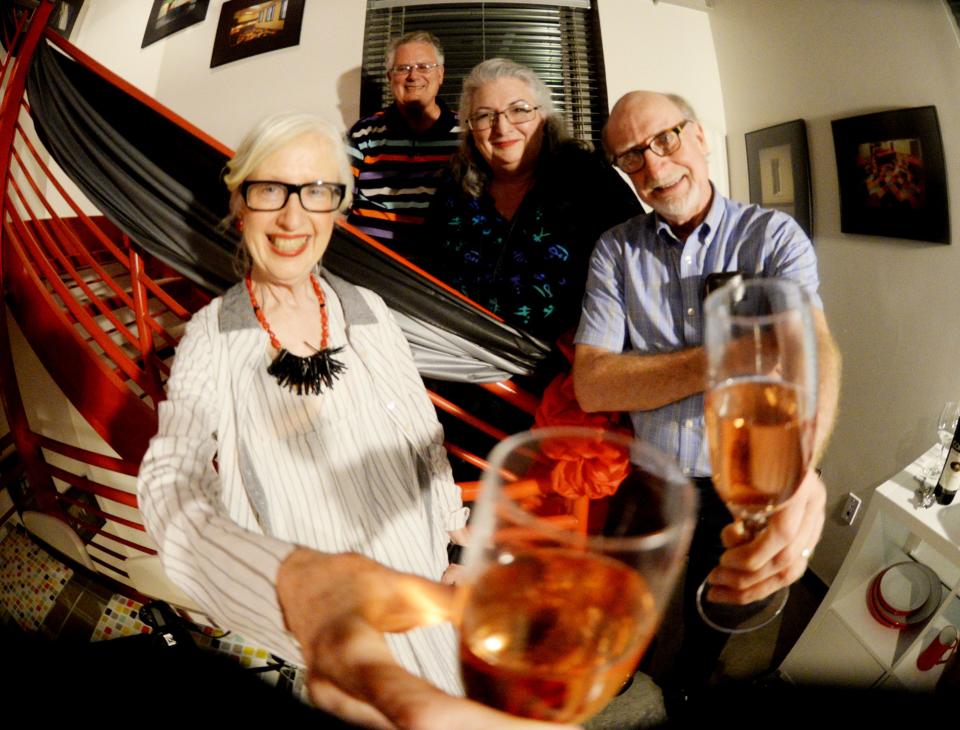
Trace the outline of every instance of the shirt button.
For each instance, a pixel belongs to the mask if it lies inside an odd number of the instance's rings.
[[[695,309],[691,307],[687,309],[687,313],[689,316],[693,316],[695,313]]]
[[[694,424],[694,423],[692,419],[686,419],[684,422],[684,426],[687,428],[693,428]]]
[[[685,257],[685,261],[687,264],[691,264],[692,262],[692,258],[691,256],[687,256]]]
[[[395,401],[391,401],[386,404],[386,408],[391,411],[395,410],[396,406]]]

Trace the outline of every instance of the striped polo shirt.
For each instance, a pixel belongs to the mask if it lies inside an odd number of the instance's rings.
[[[437,121],[426,132],[418,133],[411,129],[394,104],[358,121],[349,132],[347,142],[355,179],[355,197],[349,219],[350,223],[403,255],[414,253],[422,237],[420,229],[441,175],[459,142],[458,117],[438,98],[441,114]]]

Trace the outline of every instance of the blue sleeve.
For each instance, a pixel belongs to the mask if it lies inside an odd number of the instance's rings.
[[[575,343],[594,346],[616,353],[623,352],[626,340],[626,306],[624,296],[623,255],[620,244],[610,231],[600,238],[591,256],[580,322],[575,338]]]
[[[769,219],[767,235],[772,244],[772,251],[765,261],[764,275],[786,278],[797,282],[807,293],[810,297],[812,305],[822,309],[823,304],[818,292],[819,280],[816,255],[812,243],[806,234],[793,218],[781,213],[776,213]]]

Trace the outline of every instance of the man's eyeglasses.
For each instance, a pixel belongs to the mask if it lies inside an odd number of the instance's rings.
[[[676,151],[681,145],[680,133],[691,120],[685,120],[676,126],[658,133],[651,140],[648,144],[635,147],[615,157],[613,161],[615,165],[625,173],[630,174],[637,172],[643,169],[645,165],[645,153],[648,149],[660,157],[664,157]]]
[[[426,74],[430,72],[441,65],[438,63],[418,63],[416,64],[401,64],[393,66],[390,70],[391,74],[400,76],[407,75],[414,71],[418,73]]]
[[[296,193],[303,208],[310,212],[330,212],[338,209],[345,196],[346,184],[317,181],[296,185],[278,181],[260,180],[249,180],[241,183],[240,189],[247,208],[254,211],[278,211],[285,207],[291,194]]]
[[[467,121],[469,127],[475,131],[484,131],[490,129],[496,125],[497,119],[502,114],[512,125],[521,124],[532,119],[540,107],[526,104],[515,104],[502,111],[485,110],[473,114]]]

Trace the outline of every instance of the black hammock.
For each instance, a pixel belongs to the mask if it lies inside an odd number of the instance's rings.
[[[232,263],[239,240],[236,233],[221,224],[229,209],[222,177],[226,155],[137,98],[53,48],[44,40],[37,47],[27,82],[30,108],[37,134],[56,162],[83,192],[112,222],[145,250],[195,282],[219,294],[238,280]],[[548,344],[502,322],[414,270],[404,259],[395,258],[344,227],[336,226],[322,264],[329,271],[379,294],[398,317],[422,374],[450,380],[488,382],[531,373],[550,351]]]

